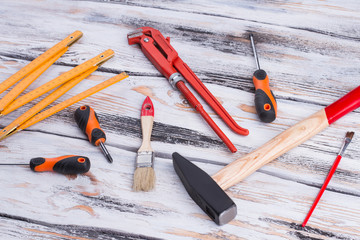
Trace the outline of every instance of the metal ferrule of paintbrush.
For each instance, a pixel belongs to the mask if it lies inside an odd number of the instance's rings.
[[[136,162],[136,166],[134,167],[139,168],[149,167],[153,168],[154,164],[154,152],[152,151],[142,151],[137,153]]]
[[[347,132],[347,133],[344,140],[341,148],[338,155],[342,156],[342,154],[343,154],[350,143],[354,135],[354,132]]]

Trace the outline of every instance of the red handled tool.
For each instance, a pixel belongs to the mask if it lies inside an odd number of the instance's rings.
[[[227,165],[213,176],[214,179],[222,189],[226,189],[236,184],[266,164],[280,156],[284,153],[304,142],[350,112],[360,107],[360,85],[341,98],[328,106],[294,125],[278,135],[257,149]]]
[[[232,130],[241,135],[248,135],[249,131],[239,126],[229,114],[195,74],[181,59],[175,49],[171,46],[169,37],[165,38],[159,31],[150,27],[142,27],[127,35],[129,45],[140,44],[142,50],[144,54],[154,65],[169,81],[173,87],[179,89],[184,96],[188,101],[192,107],[196,109],[232,152],[238,151],[232,143],[211,118],[203,108],[201,104],[191,92],[185,84],[185,78],[195,90],[210,106]]]
[[[302,224],[302,227],[305,227],[308,221],[317,205],[322,195],[326,189],[329,183],[339,164],[341,159],[342,159],[342,155],[353,138],[354,132],[347,132],[347,133],[342,146],[337,157],[334,162],[333,165],[330,170],[327,177],[326,178],[323,185],[320,190],[314,202],[305,219]]]
[[[103,153],[106,157],[108,161],[108,162],[112,163],[114,161],[106,148],[104,144],[106,140],[106,136],[104,131],[101,129],[98,118],[96,113],[92,108],[87,105],[85,105],[80,107],[75,111],[74,117],[76,122],[79,127],[87,136],[90,142],[91,143],[95,146],[100,146],[101,149]]]
[[[260,67],[256,50],[252,34],[250,34],[251,45],[253,50],[254,56],[256,61],[257,69],[253,74],[253,82],[255,86],[255,105],[257,113],[261,121],[269,123],[275,120],[277,113],[277,105],[276,100],[270,88],[269,83],[269,79],[267,73],[262,69]]]
[[[4,163],[0,164],[1,165],[29,165],[32,170],[36,172],[44,172],[48,171],[55,172],[63,174],[80,174],[88,172],[90,168],[90,160],[86,157],[82,156],[70,155],[66,155],[68,156],[63,156],[55,158],[42,158],[44,157],[33,158],[30,160],[30,164],[8,164]]]

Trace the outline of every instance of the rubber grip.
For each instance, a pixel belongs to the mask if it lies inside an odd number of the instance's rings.
[[[266,72],[264,70],[260,69],[256,71],[255,71],[253,75],[253,80],[255,87],[256,91],[255,92],[255,105],[257,113],[261,121],[268,123],[272,122],[276,119],[277,111],[277,104],[274,95],[270,89],[268,76]]]
[[[96,113],[91,107],[87,105],[83,105],[76,110],[74,116],[76,122],[79,127],[87,136],[89,140],[93,145],[98,146],[102,141],[103,143],[106,141],[106,137],[105,133],[100,127],[98,117]]]
[[[55,158],[42,158],[44,157],[32,158],[30,161],[30,167],[33,171],[38,172],[43,172],[48,171],[55,172],[63,174],[79,174],[88,172],[91,166],[90,161],[87,157],[81,156],[71,155],[68,155]]]

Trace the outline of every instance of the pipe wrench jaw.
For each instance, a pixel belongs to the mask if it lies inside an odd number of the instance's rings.
[[[140,44],[142,40],[146,42],[147,42],[146,37],[153,38],[151,37],[155,35],[155,32],[161,33],[157,30],[149,27],[141,27],[143,28],[139,28],[127,34],[128,42],[129,45],[138,44]]]
[[[136,30],[131,32],[127,34],[128,42],[129,45],[138,44],[140,43],[141,39],[144,35],[142,28],[138,28],[140,29],[136,29]]]
[[[178,72],[174,66],[174,62],[178,57],[177,53],[171,46],[169,42],[171,38],[165,38],[159,31],[152,28],[147,27],[143,27],[131,32],[127,36],[129,45],[135,44],[139,44],[143,53],[153,64],[169,81],[174,88],[176,88],[175,86],[178,81],[183,80],[184,82],[184,77]]]

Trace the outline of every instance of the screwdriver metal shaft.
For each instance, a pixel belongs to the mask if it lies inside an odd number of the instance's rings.
[[[13,165],[18,165],[27,166],[30,164],[19,164],[5,163],[1,163],[0,165],[10,166]]]
[[[108,162],[112,163],[113,161],[112,157],[111,156],[108,151],[103,142],[99,142],[101,143],[99,145],[101,150],[106,157],[108,161]]]
[[[253,34],[250,34],[251,45],[253,50],[253,52],[255,59],[258,71],[260,68],[258,57],[255,46],[253,38]]]
[[[255,88],[255,108],[260,120],[264,122],[269,123],[275,120],[277,113],[277,105],[275,97],[272,92],[269,85],[269,78],[267,74],[264,70],[260,68],[258,57],[255,46],[254,39],[252,34],[250,34],[250,38],[251,44],[257,67],[257,70],[253,74],[253,81]]]

